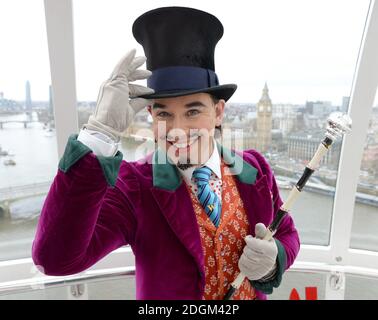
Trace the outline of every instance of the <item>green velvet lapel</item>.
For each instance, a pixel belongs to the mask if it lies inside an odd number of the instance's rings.
[[[229,149],[217,143],[218,150],[220,155],[223,159],[225,163],[230,169],[233,174],[237,177],[239,181],[248,184],[254,184],[256,179],[257,173],[257,169],[253,166],[247,162],[239,155],[235,153],[235,151]]]
[[[182,181],[181,175],[175,165],[171,163],[165,152],[159,148],[153,154],[152,168],[153,172],[153,185],[156,187],[167,190],[172,191],[176,190],[180,185]]]
[[[153,186],[170,191],[175,191],[181,184],[182,178],[177,168],[169,159],[164,151],[159,148],[154,152],[152,165],[153,175]],[[254,184],[256,179],[257,169],[247,162],[240,156],[233,151],[217,143],[217,147],[220,155],[223,159],[226,165],[228,165],[232,173],[235,174],[239,181],[249,184]]]

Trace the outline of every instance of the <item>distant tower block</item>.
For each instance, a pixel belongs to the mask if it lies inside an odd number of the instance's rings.
[[[25,108],[27,113],[31,113],[32,109],[32,105],[31,94],[30,82],[28,81],[26,81],[25,90]]]
[[[342,99],[342,104],[341,109],[340,111],[345,113],[347,112],[350,100],[350,97],[348,96],[344,96]]]
[[[53,104],[52,91],[52,87],[53,86],[49,85],[49,104],[48,113],[49,117],[52,117],[53,115]]]
[[[271,135],[272,125],[272,104],[271,100],[269,96],[269,90],[266,82],[265,84],[261,98],[257,105],[257,149],[261,152],[267,152],[271,145],[272,139]]]

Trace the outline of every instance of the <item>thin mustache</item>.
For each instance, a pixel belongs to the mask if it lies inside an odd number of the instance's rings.
[[[169,142],[176,143],[180,143],[187,142],[189,139],[189,142],[193,140],[193,139],[197,139],[202,135],[200,134],[195,134],[186,139],[182,141],[174,141],[177,139],[172,139],[168,136],[165,137],[165,141],[166,140]]]

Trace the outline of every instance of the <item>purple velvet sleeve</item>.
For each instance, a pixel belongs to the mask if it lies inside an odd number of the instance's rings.
[[[298,233],[295,227],[294,221],[288,213],[283,219],[274,237],[279,240],[285,249],[286,253],[286,269],[290,267],[293,263],[299,251],[300,246],[300,242]],[[260,167],[261,172],[266,175],[270,190],[271,190],[274,209],[274,214],[276,213],[283,203],[283,202],[280,196],[278,187],[275,178],[271,169],[269,165],[263,156],[255,150],[251,150],[250,152],[257,160]]]
[[[65,173],[59,170],[51,186],[41,212],[32,249],[32,258],[34,262],[42,272],[48,275],[67,275],[80,272],[88,268],[112,251],[131,242],[135,228],[136,222],[132,207],[126,196],[117,186],[113,187],[108,186],[98,161],[93,153],[89,153],[79,160]],[[137,186],[137,180],[133,186]]]

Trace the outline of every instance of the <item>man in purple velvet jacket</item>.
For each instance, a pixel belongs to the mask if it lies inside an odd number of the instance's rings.
[[[143,45],[147,59],[147,70],[137,69],[146,61],[146,57],[135,57],[135,50],[130,51],[118,64],[109,78],[101,87],[95,111],[79,134],[70,136],[56,176],[50,189],[42,210],[32,250],[32,258],[46,275],[69,275],[85,270],[114,250],[128,244],[135,254],[137,299],[203,299],[205,283],[205,265],[200,233],[187,185],[195,188],[192,178],[197,169],[210,169],[211,177],[201,191],[206,199],[213,199],[215,204],[207,210],[215,225],[221,214],[222,178],[219,174],[220,160],[225,162],[234,176],[250,227],[248,239],[239,260],[239,268],[250,281],[260,299],[280,285],[283,273],[295,261],[299,248],[298,234],[290,215],[285,217],[272,240],[262,240],[255,237],[257,229],[269,225],[282,203],[272,171],[262,155],[253,149],[239,152],[228,149],[214,140],[214,129],[221,126],[225,104],[237,88],[234,84],[220,85],[214,67],[214,48],[224,31],[218,19],[207,13],[189,8],[169,7],[149,11],[134,21],[133,36]],[[155,140],[159,147],[145,158],[135,162],[122,161],[122,152],[117,151],[117,143],[124,134],[137,112],[147,106],[152,117]],[[134,81],[148,78],[147,87],[130,83]],[[198,199],[206,209],[208,205],[197,192]],[[163,52],[160,48],[171,48]]]

